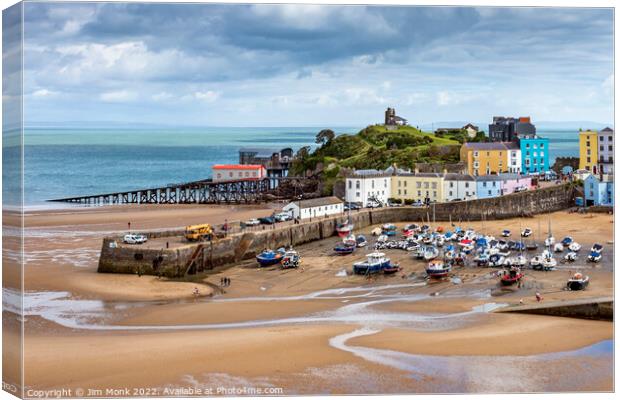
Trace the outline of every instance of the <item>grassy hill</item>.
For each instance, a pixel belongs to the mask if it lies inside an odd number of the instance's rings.
[[[300,175],[307,171],[321,171],[325,186],[324,193],[328,194],[341,168],[366,169],[372,168],[383,169],[395,164],[403,168],[414,168],[416,163],[424,162],[433,163],[454,163],[459,161],[460,141],[447,137],[437,137],[433,134],[421,131],[413,127],[405,126],[388,129],[382,125],[370,125],[354,135],[340,135],[326,142],[312,153],[296,161],[293,166],[293,174]]]

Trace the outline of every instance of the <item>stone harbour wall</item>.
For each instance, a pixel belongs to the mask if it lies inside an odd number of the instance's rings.
[[[264,249],[294,246],[335,236],[336,225],[346,219],[347,215],[342,215],[305,221],[298,224],[288,224],[259,231],[244,232],[230,235],[210,242],[190,243],[179,248],[159,250],[125,246],[112,247],[111,242],[120,241],[120,238],[107,237],[103,241],[98,271],[103,272],[161,275],[173,277],[183,277],[187,272],[194,273],[245,260],[252,259]],[[570,185],[562,185],[537,190],[518,193],[495,198],[456,202],[439,203],[426,207],[398,207],[356,211],[349,216],[357,229],[384,223],[411,222],[420,223],[424,220],[449,221],[472,221],[484,219],[501,219],[530,216],[535,214],[551,212],[569,208],[574,204],[574,187]],[[149,237],[177,236],[182,235],[182,231],[175,230],[168,233],[160,231]],[[193,269],[188,269],[188,263],[197,250],[200,253]]]

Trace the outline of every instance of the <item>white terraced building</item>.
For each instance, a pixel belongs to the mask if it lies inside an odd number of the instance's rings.
[[[606,127],[598,132],[598,141],[599,149],[598,153],[599,159],[599,170],[604,174],[613,174],[613,165],[614,147],[613,142],[614,130],[608,127]]]
[[[343,212],[344,210],[342,201],[336,197],[333,196],[329,197],[325,197],[291,202],[283,208],[283,212],[290,214],[294,218],[302,218],[300,219],[319,217],[344,213]]]
[[[474,200],[477,198],[476,189],[476,183],[475,179],[472,175],[452,173],[446,173],[444,176],[444,192],[445,201],[468,200]]]
[[[360,203],[365,206],[372,199],[385,203],[391,196],[391,175],[389,172],[371,169],[365,170],[358,170],[346,177],[345,188],[345,202]]]

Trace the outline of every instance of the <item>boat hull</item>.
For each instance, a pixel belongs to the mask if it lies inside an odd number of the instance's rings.
[[[575,280],[571,280],[567,282],[567,289],[572,291],[585,290],[588,285],[589,281],[590,280],[581,281]]]
[[[373,264],[363,263],[358,263],[354,264],[353,269],[354,274],[361,275],[373,274],[381,272],[385,269],[393,268],[390,262],[386,261],[387,262]]]
[[[261,256],[257,256],[256,258],[258,263],[260,267],[274,265],[280,263],[282,259],[282,256],[277,256],[274,258],[266,258]]]

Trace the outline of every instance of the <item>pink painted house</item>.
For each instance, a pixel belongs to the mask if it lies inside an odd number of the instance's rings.
[[[505,195],[513,193],[532,189],[532,181],[530,176],[525,176],[517,174],[498,174],[502,178],[501,183],[501,189],[502,195]]]

